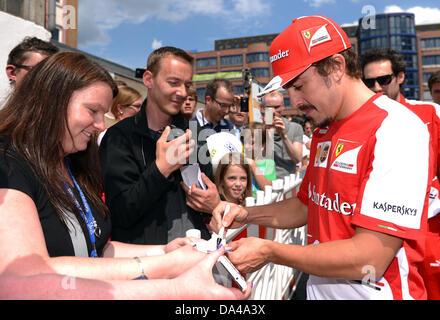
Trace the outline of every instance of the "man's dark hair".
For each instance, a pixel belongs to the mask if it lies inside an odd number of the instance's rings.
[[[402,54],[395,50],[390,48],[374,48],[363,53],[360,57],[361,67],[363,72],[365,66],[369,63],[379,61],[386,60],[390,60],[393,74],[397,76],[401,72],[405,72],[406,68],[406,62],[405,58]]]
[[[35,37],[26,37],[23,41],[11,50],[8,56],[7,64],[14,65],[18,65],[23,63],[27,58],[27,52],[35,52],[50,56],[58,52],[60,50],[56,46],[49,42],[47,42]]]
[[[211,98],[215,98],[217,92],[220,87],[224,87],[228,92],[233,93],[234,91],[232,83],[229,80],[225,79],[215,79],[211,81],[207,84],[207,85],[205,93],[205,97],[210,96]]]
[[[432,89],[432,88],[435,83],[440,83],[440,71],[436,71],[438,72],[433,73],[430,77],[428,81],[428,86],[431,93]]]
[[[186,60],[189,64],[193,63],[194,58],[185,51],[179,48],[174,47],[170,46],[164,46],[152,52],[149,56],[147,62],[146,70],[150,71],[155,76],[159,70],[160,62],[163,58],[169,55],[173,55],[182,59]]]
[[[344,57],[346,65],[345,70],[346,74],[353,78],[357,79],[361,79],[362,75],[362,70],[360,66],[358,57],[355,51],[351,47],[339,53]],[[327,77],[331,72],[337,63],[333,58],[333,56],[330,56],[315,63],[314,64],[316,67],[319,74],[324,77]]]

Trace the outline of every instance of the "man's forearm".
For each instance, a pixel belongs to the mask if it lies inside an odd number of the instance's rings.
[[[282,244],[271,241],[266,241],[261,247],[261,251],[266,260],[277,264],[286,265],[317,276],[325,277],[351,279],[362,280],[365,276],[369,276],[371,280],[375,280],[381,277],[389,265],[402,243],[401,239],[391,236],[364,229],[358,229],[353,238],[328,242],[305,246]]]
[[[269,227],[281,229],[301,227],[307,223],[307,206],[302,203],[297,197],[294,197],[289,199],[271,204],[262,206],[248,207],[246,209],[249,213],[247,220],[247,223],[261,225]]]

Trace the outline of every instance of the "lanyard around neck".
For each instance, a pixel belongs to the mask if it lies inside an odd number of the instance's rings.
[[[84,212],[73,192],[73,191],[67,183],[64,183],[66,189],[75,205],[78,209],[82,217],[86,223],[92,246],[92,250],[90,256],[91,257],[98,257],[95,242],[96,242],[95,235],[95,231],[96,223],[90,208],[86,199],[83,192],[79,186],[70,169],[68,161],[66,159],[66,166],[70,176],[81,198],[84,207],[85,213]]]

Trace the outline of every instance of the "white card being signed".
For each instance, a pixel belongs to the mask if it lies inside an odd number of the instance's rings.
[[[205,190],[206,186],[201,177],[201,173],[200,168],[198,163],[195,164],[187,165],[180,168],[181,172],[182,178],[186,186],[189,188],[195,183],[196,183],[197,187]]]

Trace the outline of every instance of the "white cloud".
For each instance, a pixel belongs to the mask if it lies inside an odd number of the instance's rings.
[[[303,1],[307,3],[312,7],[316,7],[314,8],[320,7],[324,4],[333,3],[335,3],[335,0],[305,0]]]
[[[152,43],[151,48],[154,50],[159,48],[163,46],[163,41],[160,41],[155,38],[154,39]]]
[[[104,1],[86,0],[81,0],[79,3],[79,23],[78,36],[79,44],[86,47],[92,44],[105,45],[110,41],[108,31],[117,27],[122,23],[142,23],[152,18],[172,22],[179,22],[194,19],[198,15],[206,16],[221,20],[227,25],[232,27],[237,26],[238,20],[242,24],[256,18],[261,17],[269,12],[270,6],[266,0],[160,0],[108,0]]]
[[[234,3],[235,8],[233,10],[240,13],[241,15],[246,17],[263,15],[264,14],[270,9],[269,5],[265,2],[261,1],[247,0],[236,0]]]
[[[440,8],[423,7],[417,6],[405,9],[402,8],[396,5],[385,6],[384,13],[407,12],[415,14],[415,24],[418,25],[427,24],[440,23]]]

